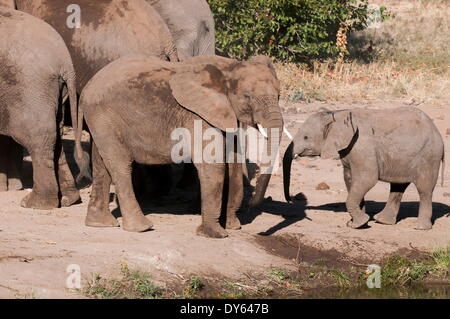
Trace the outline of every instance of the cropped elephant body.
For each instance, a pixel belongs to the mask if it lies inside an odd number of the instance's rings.
[[[266,58],[256,58],[248,63],[212,56],[195,57],[185,63],[171,63],[140,56],[130,56],[115,61],[96,74],[83,91],[80,100],[80,106],[93,137],[95,145],[93,152],[94,180],[86,223],[90,226],[113,226],[118,225],[108,210],[109,188],[111,181],[115,184],[123,216],[123,228],[132,231],[145,231],[152,225],[143,215],[135,199],[131,181],[131,165],[133,161],[143,164],[167,164],[173,162],[172,151],[177,141],[172,140],[171,134],[178,128],[188,130],[192,144],[200,136],[195,135],[195,120],[203,121],[202,133],[209,128],[215,128],[217,132],[224,132],[228,129],[237,129],[238,118],[245,119],[245,112],[255,96],[276,96],[271,116],[266,118],[257,113],[253,119],[267,128],[276,128],[281,132],[283,125],[281,113],[276,113],[279,86]],[[225,163],[224,159],[217,162],[193,161],[199,175],[202,199],[202,224],[197,231],[202,235],[213,237],[225,237],[227,233],[218,222],[223,208],[226,213],[226,228],[239,228],[240,224],[235,214],[240,206],[243,194],[242,173],[242,163]],[[226,207],[222,207],[225,177],[228,181]],[[248,74],[253,74],[256,78],[250,82]],[[116,127],[115,132],[110,132],[110,126]],[[244,86],[243,96],[238,86]],[[253,121],[248,125],[256,125]],[[264,196],[265,185],[262,190]]]
[[[0,82],[0,134],[10,137],[27,149],[33,159],[33,190],[22,202],[22,206],[47,209],[59,206],[59,190],[62,194],[61,205],[68,206],[80,198],[71,173],[66,161],[58,133],[62,114],[61,105],[67,97],[70,101],[72,119],[76,122],[77,110],[75,74],[69,52],[59,34],[45,22],[20,11],[5,9],[0,9]],[[17,145],[10,140],[2,137],[0,141],[2,151],[0,155],[1,171],[8,167],[9,156],[21,160],[21,153],[16,151]],[[0,180],[5,181],[5,172],[1,172]],[[82,153],[78,144],[78,154]],[[54,157],[57,164],[55,169]],[[74,130],[78,130],[75,123]],[[11,154],[12,150],[17,155]]]
[[[175,42],[180,60],[183,61],[191,57],[206,54],[215,54],[215,25],[213,16],[210,8],[206,0],[147,0],[158,12],[167,24]]]
[[[380,180],[391,184],[391,194],[384,210],[374,217],[379,223],[395,224],[402,195],[410,183],[416,184],[420,197],[420,205],[417,229],[431,229],[432,210],[431,205],[432,194],[438,178],[440,165],[444,166],[444,146],[442,138],[432,121],[427,115],[418,109],[409,107],[403,107],[386,110],[370,110],[360,109],[318,113],[311,116],[302,126],[286,152],[284,161],[285,195],[289,200],[290,167],[293,156],[320,156],[324,158],[341,158],[344,170],[344,179],[348,190],[347,209],[352,216],[352,220],[348,225],[355,228],[365,225],[370,218],[364,211],[364,195]]]
[[[75,27],[76,21],[71,19],[71,14],[75,12],[67,10],[74,2],[70,0],[16,0],[16,6],[18,10],[24,11],[49,23],[61,34],[71,54],[77,76],[77,88],[78,94],[93,75],[109,63],[123,56],[130,54],[140,54],[159,57],[163,59],[178,60],[176,49],[173,39],[165,23],[155,9],[144,0],[104,0],[100,1],[88,0],[81,0],[76,2],[80,10],[80,28]],[[71,21],[74,25],[69,26],[67,21]]]

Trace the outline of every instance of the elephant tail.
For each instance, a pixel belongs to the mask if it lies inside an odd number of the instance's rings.
[[[442,188],[444,186],[445,164],[445,150],[444,150],[442,158],[441,171],[441,184]]]
[[[82,151],[82,153],[77,153],[83,155],[75,157],[77,164],[79,167],[79,174],[76,179],[78,184],[83,178],[89,179],[87,180],[92,181],[92,176],[90,162],[90,158],[87,152]],[[76,132],[75,139],[81,149],[82,127],[83,129],[84,115],[80,106],[78,109],[78,124],[79,130]]]
[[[72,125],[75,137],[75,142],[74,157],[80,171],[80,173],[76,179],[77,183],[84,177],[91,180],[90,166],[90,162],[88,153],[83,151],[81,144],[82,131],[83,127],[83,116],[80,109],[78,107],[76,85],[76,77],[74,71],[72,67],[72,70],[66,72],[63,76],[63,80],[65,81],[68,91],[70,105],[71,117]]]

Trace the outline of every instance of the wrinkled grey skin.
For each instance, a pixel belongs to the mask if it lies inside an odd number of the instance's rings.
[[[80,108],[92,133],[95,145],[93,152],[93,174],[94,178],[86,222],[88,226],[106,227],[119,225],[108,209],[110,182],[115,184],[122,212],[124,229],[130,231],[146,231],[153,225],[143,214],[136,200],[132,185],[131,166],[133,161],[143,164],[170,164],[172,160],[171,153],[174,145],[179,142],[171,139],[172,132],[178,128],[187,128],[193,138],[194,120],[203,120],[203,130],[213,127],[223,132],[228,128],[238,128],[238,120],[255,127],[258,122],[269,132],[276,130],[281,138],[283,121],[278,103],[279,83],[267,57],[258,57],[246,62],[206,55],[193,58],[182,63],[171,63],[148,57],[134,56],[122,58],[112,63],[96,74],[83,91],[80,100]],[[239,229],[240,225],[235,213],[239,209],[243,196],[242,165],[238,163],[210,163],[204,162],[194,164],[198,170],[201,188],[202,223],[197,231],[199,235],[217,238],[227,237],[227,232],[219,222],[222,210],[226,211],[226,228]],[[257,198],[263,198],[270,175],[260,176]],[[226,208],[222,207],[224,186],[226,174],[228,182],[228,196],[226,200]],[[135,112],[128,112],[131,101]],[[111,134],[110,126],[115,126],[115,134]],[[250,114],[248,109],[253,109],[254,113]],[[203,147],[209,143],[205,141]]]
[[[61,103],[66,99],[70,100],[72,118],[75,122],[74,128],[77,132],[77,108],[75,74],[70,55],[60,35],[48,24],[23,12],[0,8],[0,90],[0,134],[11,137],[15,141],[26,148],[32,157],[33,171],[33,190],[21,202],[22,207],[41,209],[50,209],[60,206],[69,206],[80,199],[60,141],[61,137],[59,127],[62,117]],[[1,149],[0,160],[2,169],[8,166],[10,151],[19,152],[11,158],[22,156],[16,145],[11,139],[1,137],[1,143],[10,149]],[[5,191],[5,171],[0,175],[1,187]],[[81,154],[81,148],[78,142],[77,154]],[[22,185],[15,184],[12,188],[17,188]],[[10,187],[11,178],[7,181]]]
[[[206,54],[215,54],[215,25],[213,16],[209,6],[206,0],[147,0],[159,13],[166,23],[174,39],[177,48],[180,61],[183,61],[191,57]]]
[[[167,25],[153,7],[144,0],[80,0],[76,1],[68,0],[15,0],[16,8],[39,18],[47,22],[60,33],[66,44],[72,57],[77,77],[77,92],[79,93],[93,75],[109,63],[123,56],[131,54],[141,54],[151,56],[155,56],[172,61],[178,61],[178,57],[176,47]],[[81,28],[68,28],[67,20],[71,13],[67,13],[68,6],[75,3],[81,8]]]
[[[285,152],[283,163],[285,198],[289,201],[290,170],[292,159],[298,156],[320,156],[324,158],[340,158],[343,164],[344,178],[348,192],[346,207],[352,218],[347,225],[353,228],[363,227],[370,220],[364,209],[364,196],[379,180],[390,183],[391,187],[389,198],[384,209],[374,217],[377,222],[391,225],[396,223],[398,211],[403,193],[410,183],[416,184],[420,198],[419,214],[416,229],[426,230],[432,228],[432,194],[438,178],[440,165],[442,161],[442,184],[444,179],[444,146],[442,138],[432,121],[424,112],[412,107],[402,107],[388,110],[369,110],[359,109],[316,113],[306,120]]]

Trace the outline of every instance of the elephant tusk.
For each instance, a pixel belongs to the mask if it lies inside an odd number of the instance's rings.
[[[262,136],[263,135],[267,140],[268,136],[266,132],[265,133],[263,126],[262,128],[261,124],[258,123],[257,125],[258,129]]]
[[[284,125],[283,127],[283,130],[286,135],[287,135],[290,140],[293,140],[293,138],[291,134]]]

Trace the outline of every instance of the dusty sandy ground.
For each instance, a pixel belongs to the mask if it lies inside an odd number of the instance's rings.
[[[19,202],[28,190],[0,194],[0,297],[79,298],[81,293],[66,289],[67,267],[72,264],[80,265],[83,286],[93,273],[105,275],[114,273],[122,262],[153,273],[155,278],[163,281],[182,277],[191,274],[219,274],[226,277],[237,278],[244,272],[254,272],[263,271],[269,267],[293,267],[293,261],[276,256],[267,248],[259,245],[258,235],[273,236],[284,234],[298,235],[302,244],[326,250],[334,249],[343,256],[375,262],[385,255],[402,249],[409,249],[411,245],[420,249],[429,249],[450,244],[450,136],[445,134],[450,127],[450,104],[437,106],[423,104],[418,106],[433,118],[445,140],[447,161],[445,187],[437,186],[434,195],[434,225],[432,231],[413,230],[418,208],[418,195],[413,185],[408,188],[403,199],[399,222],[393,226],[380,225],[371,221],[367,229],[355,230],[345,227],[349,216],[345,211],[346,192],[339,161],[315,159],[300,159],[293,163],[291,193],[303,192],[307,196],[308,202],[285,203],[283,195],[281,170],[273,177],[266,196],[273,198],[260,207],[242,212],[243,229],[238,231],[231,231],[228,238],[220,240],[202,238],[195,235],[195,228],[200,222],[200,215],[188,213],[185,208],[160,208],[156,214],[153,210],[145,210],[154,223],[154,230],[146,233],[128,233],[119,228],[100,229],[84,227],[84,220],[90,189],[82,190],[83,203],[67,208],[42,211],[19,208]],[[292,134],[308,115],[322,107],[333,109],[358,107],[381,108],[405,105],[408,101],[364,101],[332,104],[326,103],[284,105],[286,122]],[[369,213],[375,213],[382,209],[388,194],[388,184],[380,183],[366,195]],[[330,190],[316,190],[316,185],[323,182],[329,185]],[[282,152],[290,141],[284,136]]]

